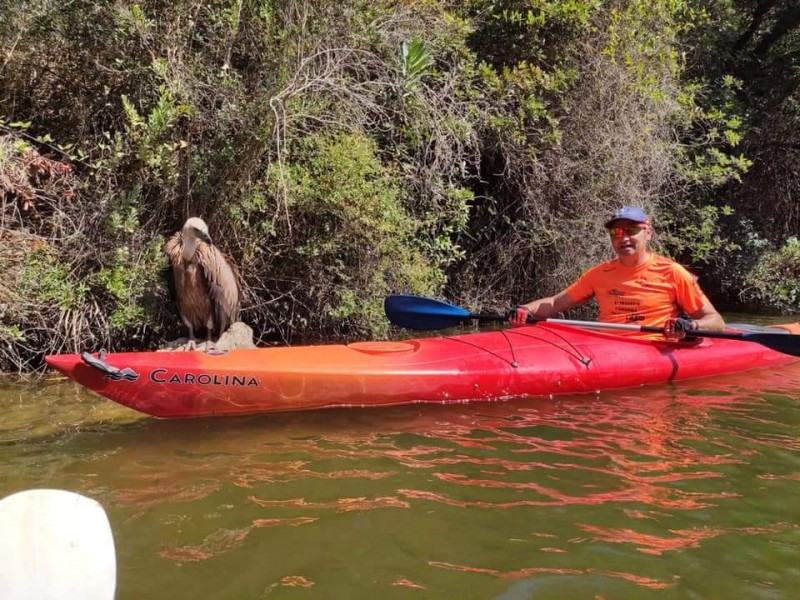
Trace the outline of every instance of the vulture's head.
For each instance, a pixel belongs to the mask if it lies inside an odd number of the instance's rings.
[[[190,217],[185,223],[182,229],[182,234],[184,239],[191,238],[204,241],[209,244],[212,244],[212,240],[208,232],[208,226],[202,219],[195,217]]]

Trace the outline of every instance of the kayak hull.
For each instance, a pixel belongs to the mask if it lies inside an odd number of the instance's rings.
[[[235,350],[217,355],[200,352],[142,352],[109,354],[102,357],[73,354],[47,356],[48,364],[89,389],[116,402],[152,416],[170,418],[222,416],[339,407],[385,406],[425,402],[444,403],[509,399],[515,397],[586,393],[711,376],[791,363],[798,359],[753,342],[708,338],[689,343],[656,342],[549,323],[542,323],[499,331],[398,341]]]

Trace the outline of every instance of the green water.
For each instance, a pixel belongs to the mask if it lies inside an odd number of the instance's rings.
[[[114,531],[118,565],[117,599],[404,598],[590,599],[641,598],[771,599],[796,597],[800,588],[800,366],[796,365],[720,378],[589,396],[450,406],[417,406],[367,410],[355,409],[203,421],[161,421],[143,417],[62,381],[37,384],[8,380],[0,389],[4,417],[0,426],[0,496],[35,487],[63,488],[95,498],[106,508]]]

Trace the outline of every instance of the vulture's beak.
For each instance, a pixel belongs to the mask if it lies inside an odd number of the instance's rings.
[[[202,231],[196,230],[196,234],[197,238],[205,242],[210,245],[214,244],[213,243],[212,240],[208,234]]]

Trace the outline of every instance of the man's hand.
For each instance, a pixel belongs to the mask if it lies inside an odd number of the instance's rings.
[[[528,317],[531,314],[529,309],[524,306],[519,306],[509,312],[509,322],[516,326],[526,325]]]
[[[697,322],[693,320],[684,318],[671,318],[666,321],[664,328],[664,337],[671,341],[678,341],[683,339],[694,330],[700,329]]]

